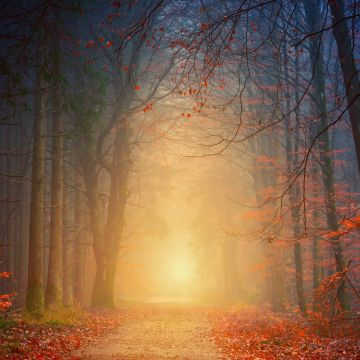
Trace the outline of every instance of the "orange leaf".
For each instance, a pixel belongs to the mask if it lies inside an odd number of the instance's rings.
[[[149,110],[153,110],[152,106],[154,105],[152,103],[148,103],[150,104],[147,104],[145,108],[143,109],[144,113],[148,112]]]

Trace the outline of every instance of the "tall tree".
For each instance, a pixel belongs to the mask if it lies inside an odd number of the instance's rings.
[[[358,75],[358,71],[355,64],[354,53],[354,45],[352,41],[352,37],[350,36],[345,13],[343,0],[329,1],[331,11],[333,34],[337,44],[338,54],[341,66],[348,105],[348,111],[351,123],[353,137],[356,151],[358,167],[360,172],[360,91],[360,85]]]
[[[44,233],[45,169],[45,161],[46,139],[45,135],[46,129],[46,112],[47,96],[46,85],[44,77],[46,50],[44,42],[45,36],[41,33],[37,41],[36,52],[36,82],[34,92],[35,99],[34,122],[34,135],[31,184],[30,218],[29,231],[29,249],[28,280],[26,302],[26,309],[35,315],[41,315],[44,309],[44,293],[43,258]]]
[[[50,231],[49,254],[48,272],[46,292],[46,306],[49,308],[55,308],[61,306],[63,301],[62,271],[63,251],[63,155],[63,149],[64,145],[63,132],[62,99],[62,85],[60,37],[60,12],[57,8],[55,15],[53,33],[53,62],[52,66],[53,86],[52,98],[53,108],[52,139],[52,163],[51,186],[51,210]]]
[[[314,87],[313,98],[317,115],[320,118],[319,122],[311,126],[312,130],[312,136],[315,136],[328,126],[327,109],[325,87],[325,73],[320,35],[318,33],[309,40],[310,45],[309,47],[313,78],[313,83]],[[328,131],[321,134],[318,145],[320,160],[320,167],[322,174],[322,178],[325,195],[326,211],[326,218],[329,231],[336,231],[338,227],[335,194],[335,184],[333,164],[331,156],[331,146]],[[311,1],[305,0],[304,5],[306,17],[310,33],[318,31],[321,25],[321,13],[320,9],[321,5],[321,1]],[[332,239],[336,268],[340,273],[345,268],[341,239],[338,237]],[[340,287],[337,295],[341,308],[346,309],[345,286],[344,281]]]

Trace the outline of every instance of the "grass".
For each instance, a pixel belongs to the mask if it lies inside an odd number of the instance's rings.
[[[56,310],[45,310],[41,317],[34,316],[32,313],[24,312],[22,316],[22,320],[29,324],[44,325],[52,326],[56,327],[69,326],[74,326],[79,325],[84,318],[85,314],[81,309],[73,308],[72,309],[68,308],[60,308]]]
[[[11,359],[24,358],[31,352],[36,355],[27,358],[39,358],[44,359],[49,357],[36,354],[47,354],[49,345],[46,341],[41,343],[44,337],[53,343],[51,349],[56,352],[61,350],[60,348],[68,346],[68,350],[74,345],[74,341],[67,344],[61,342],[62,337],[65,337],[75,329],[83,325],[84,321],[88,316],[86,312],[78,308],[67,308],[63,307],[55,310],[46,310],[40,317],[26,311],[6,314],[6,317],[0,317],[0,359],[7,358]]]
[[[7,318],[4,318],[0,317],[0,331],[2,331],[6,330],[15,326],[17,322],[15,320]]]

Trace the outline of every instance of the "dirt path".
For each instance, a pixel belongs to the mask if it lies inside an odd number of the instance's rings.
[[[205,360],[221,359],[215,345],[212,341],[210,331],[210,325],[205,312],[198,309],[192,309],[188,307],[172,307],[163,305],[148,307],[145,310],[136,308],[127,310],[128,313],[124,322],[116,331],[86,348],[81,350],[77,355],[82,359],[102,360],[109,359],[122,359],[126,360],[145,359],[149,360],[164,359],[178,359]]]

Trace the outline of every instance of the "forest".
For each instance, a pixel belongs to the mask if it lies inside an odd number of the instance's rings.
[[[352,0],[0,0],[0,359],[252,359],[260,360],[293,359],[360,360],[360,39],[360,1]]]

